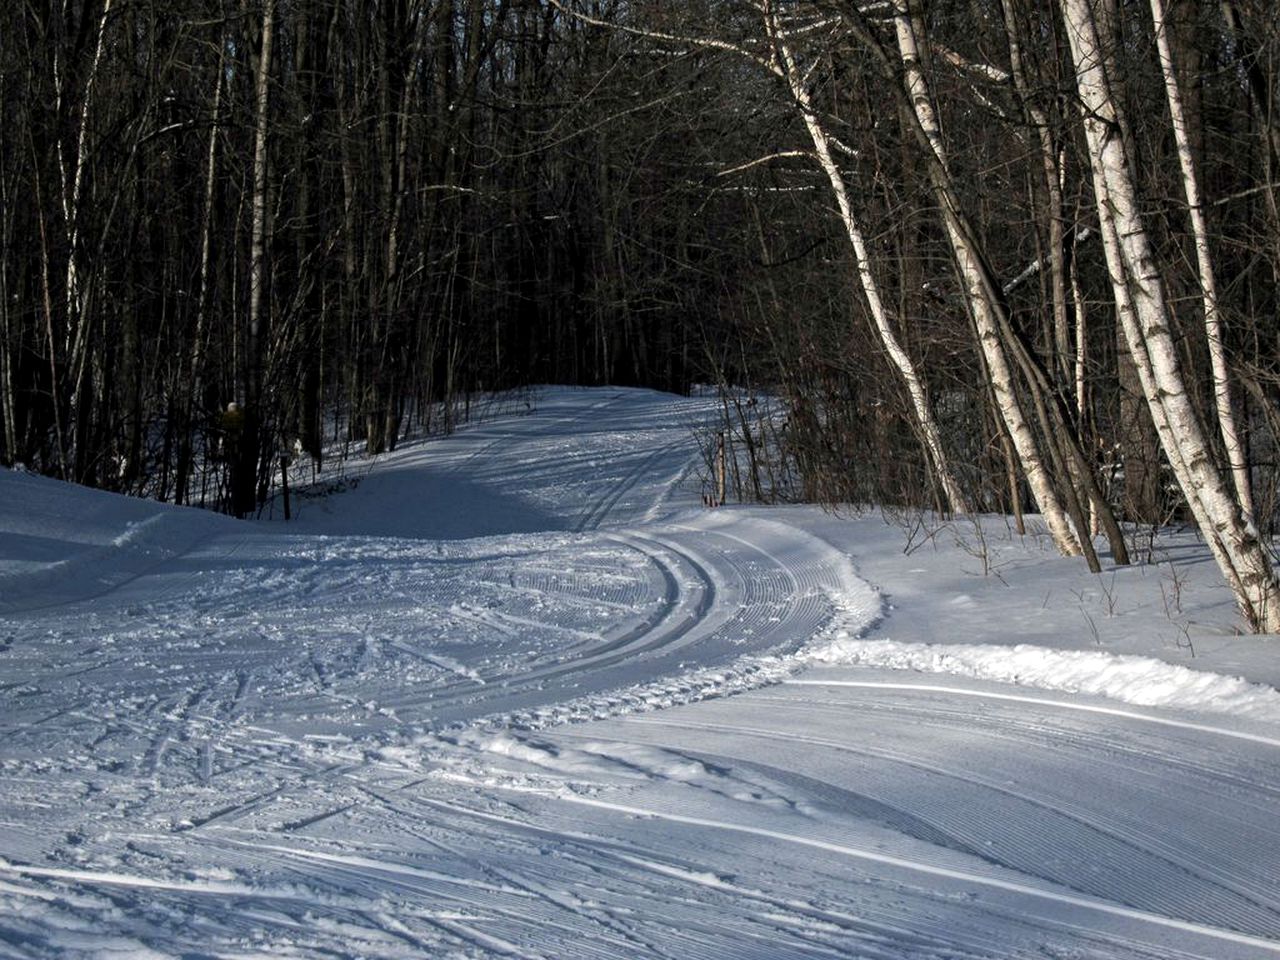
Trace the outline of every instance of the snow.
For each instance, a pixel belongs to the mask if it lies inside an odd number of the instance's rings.
[[[1280,699],[1274,639],[1244,636],[1201,544],[1174,530],[1134,544],[1150,563],[1095,576],[995,517],[946,523],[923,514],[829,514],[812,507],[703,507],[696,434],[716,415],[716,400],[635,390],[546,388],[494,418],[370,461],[350,461],[295,500],[296,519],[245,523],[0,470],[0,957],[963,957],[1230,958],[1280,955]]]
[[[1081,650],[1048,650],[1043,647],[1021,644],[1011,647],[977,644],[915,644],[841,637],[804,653],[805,658],[817,663],[876,666],[899,670],[958,675],[1040,688],[1090,694],[1138,705],[1171,707],[1251,717],[1280,725],[1280,694],[1274,688],[1208,672],[1198,671],[1152,658]]]

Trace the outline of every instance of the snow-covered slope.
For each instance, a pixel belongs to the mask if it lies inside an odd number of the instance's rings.
[[[21,472],[0,470],[0,613],[59,605],[104,594],[141,575],[158,571],[167,563],[219,531],[228,531],[235,526],[226,518],[203,511],[178,508],[82,488]]]
[[[1161,565],[1095,578],[993,522],[924,528],[925,518],[833,517],[811,508],[702,510],[692,431],[715,414],[714,402],[634,390],[543,390],[529,409],[406,449],[349,475],[347,492],[299,501],[297,521],[249,523],[87,491],[13,472],[0,474],[0,956],[1083,957],[1252,957],[1280,955],[1280,722],[1268,642],[1233,635],[1230,604],[1190,540],[1162,542]]]

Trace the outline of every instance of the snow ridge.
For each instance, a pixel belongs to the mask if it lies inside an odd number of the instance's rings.
[[[1113,654],[1103,651],[1053,649],[1027,644],[1008,646],[985,644],[926,644],[897,642],[889,639],[866,640],[844,635],[804,652],[800,659],[816,664],[878,667],[924,673],[949,674],[1043,689],[1088,694],[1137,705],[1204,711],[1280,724],[1280,692],[1271,687],[1249,682],[1241,678],[1195,670],[1149,657]]]

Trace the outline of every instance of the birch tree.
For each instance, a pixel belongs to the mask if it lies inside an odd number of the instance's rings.
[[[968,513],[968,504],[952,472],[922,378],[895,331],[877,279],[865,236],[851,203],[844,176],[835,159],[836,142],[824,126],[808,91],[810,68],[801,67],[792,48],[792,41],[828,27],[831,21],[817,14],[794,19],[780,15],[774,0],[763,0],[758,7],[768,52],[763,56],[747,46],[707,36],[675,35],[655,30],[623,28],[655,41],[730,52],[776,76],[784,85],[805,127],[813,147],[813,156],[830,188],[842,229],[854,255],[856,277],[877,337],[908,395],[913,425],[952,513]],[[566,11],[584,22],[609,28],[610,23],[578,11]],[[551,0],[557,7],[564,9],[559,0]]]
[[[245,350],[245,402],[243,427],[239,442],[238,460],[234,467],[232,485],[233,512],[238,516],[246,516],[255,509],[257,502],[257,486],[262,424],[262,393],[264,330],[268,315],[267,264],[266,260],[267,238],[268,141],[271,63],[277,0],[264,0],[261,18],[261,40],[254,86],[255,124],[252,179],[249,279],[248,333]]]
[[[914,14],[908,0],[894,0],[894,25],[911,109],[932,154],[930,168],[935,187],[941,195],[945,226],[959,272],[965,286],[970,313],[991,381],[993,395],[1033,494],[1058,549],[1067,556],[1081,553],[1088,530],[1073,531],[1040,453],[1031,424],[1018,397],[997,314],[1001,307],[993,301],[979,255],[961,218],[957,197],[948,189],[950,177],[948,159],[932,98],[924,73]]]
[[[1212,553],[1235,596],[1242,615],[1255,631],[1280,632],[1279,587],[1268,555],[1219,470],[1188,391],[1174,337],[1164,281],[1141,209],[1136,173],[1125,141],[1126,116],[1115,89],[1114,66],[1107,43],[1113,35],[1107,5],[1085,0],[1059,0],[1075,66],[1097,210],[1119,319],[1165,454]]]
[[[1254,507],[1247,460],[1234,415],[1224,339],[1224,319],[1219,299],[1196,163],[1193,153],[1174,60],[1164,0],[1150,0],[1158,51],[1181,174],[1181,180],[1191,224],[1196,266],[1201,289],[1205,332],[1211,363],[1215,412],[1237,498],[1247,524],[1253,525]]]
[[[928,47],[918,9],[910,0],[894,0],[892,20],[901,68],[900,79],[885,48],[856,8],[846,8],[846,20],[861,44],[878,60],[884,76],[901,99],[906,122],[925,152],[929,173],[956,267],[960,275],[996,406],[1060,550],[1065,554],[1083,552],[1092,571],[1101,568],[1090,538],[1090,521],[1071,481],[1073,475],[1081,482],[1094,511],[1106,532],[1117,564],[1129,562],[1123,535],[1070,426],[1070,418],[1047,373],[1010,321],[1002,285],[997,282],[978,234],[964,208],[952,171],[924,61]],[[1043,458],[1029,416],[1024,411],[1015,379],[1015,366],[1025,384],[1030,406],[1045,438]],[[1007,77],[998,67],[968,62],[949,49],[946,58],[979,75]],[[1055,476],[1067,502],[1065,511],[1055,488]],[[1067,513],[1074,522],[1074,531],[1067,521]]]
[[[812,141],[815,158],[827,179],[836,202],[839,219],[856,258],[857,277],[877,334],[890,360],[907,390],[918,433],[952,512],[965,513],[968,507],[948,464],[937,425],[921,379],[912,360],[902,346],[890,320],[873,268],[865,237],[853,210],[843,176],[834,158],[831,138],[818,117],[806,88],[806,82],[787,41],[787,32],[767,2],[764,6],[765,27],[773,48],[772,70],[784,79]]]
[[[64,353],[73,381],[70,406],[74,464],[72,475],[79,479],[85,479],[88,464],[92,462],[89,446],[90,413],[87,397],[90,387],[89,351],[93,328],[88,308],[90,288],[81,271],[81,227],[83,191],[88,153],[88,136],[93,105],[93,94],[102,60],[112,0],[105,0],[97,24],[95,46],[83,93],[71,171],[68,177],[61,141],[58,146],[59,166],[64,178],[63,213],[67,236],[67,252],[64,291],[64,321],[67,340]],[[65,65],[61,70],[55,59],[54,70],[61,102]]]

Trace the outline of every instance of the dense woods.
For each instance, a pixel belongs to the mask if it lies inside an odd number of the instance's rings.
[[[744,495],[1042,515],[1059,549],[1092,565],[1128,562],[1124,524],[1196,523],[1254,629],[1280,629],[1270,538],[1277,518],[1280,371],[1277,272],[1280,267],[1280,22],[1266,0],[83,0],[5,4],[0,34],[0,459],[69,480],[250,514],[266,493],[277,457],[296,448],[318,458],[331,430],[380,452],[409,431],[448,430],[472,393],[540,382],[722,387],[731,439],[748,453]]]

